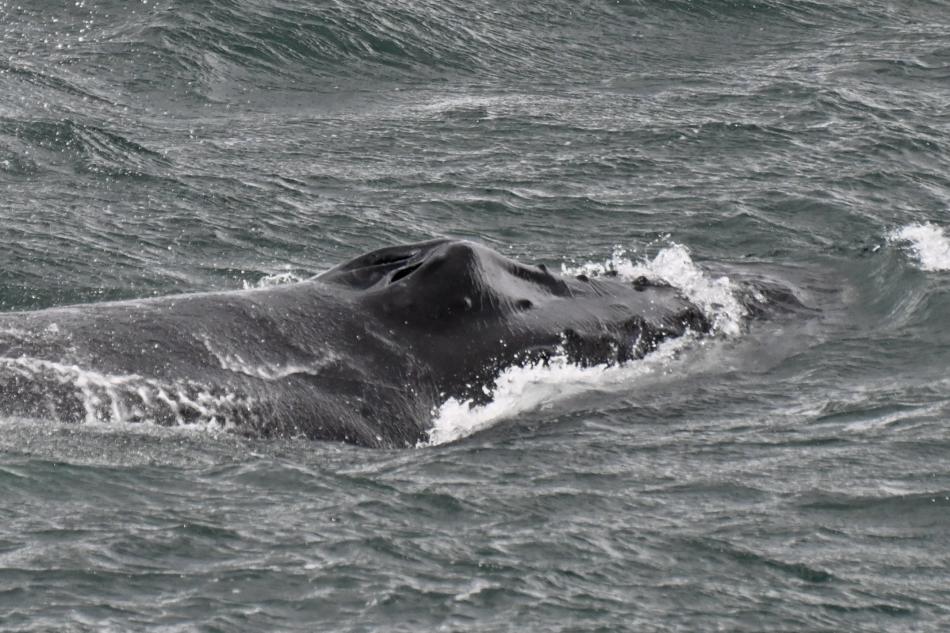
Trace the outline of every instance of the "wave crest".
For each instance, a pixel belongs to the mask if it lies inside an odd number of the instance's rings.
[[[44,166],[53,167],[65,163],[80,171],[117,176],[133,176],[150,175],[169,165],[168,161],[160,154],[122,136],[100,127],[80,123],[69,119],[55,120],[25,120],[0,118],[0,167],[7,170],[36,171]]]

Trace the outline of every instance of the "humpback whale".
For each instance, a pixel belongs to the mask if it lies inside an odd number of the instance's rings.
[[[198,423],[220,425],[254,437],[300,436],[377,447],[409,447],[426,438],[434,409],[448,398],[487,400],[499,371],[511,365],[540,362],[558,353],[579,364],[618,363],[644,356],[665,339],[711,329],[706,315],[672,286],[640,277],[632,282],[606,276],[560,276],[539,265],[527,265],[474,242],[441,239],[374,250],[302,282],[259,289],[188,294],[0,314],[0,415],[52,419],[67,422],[155,422],[168,425]]]

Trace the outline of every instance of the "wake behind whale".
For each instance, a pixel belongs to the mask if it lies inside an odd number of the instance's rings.
[[[378,447],[414,446],[428,437],[434,411],[446,401],[480,403],[490,401],[496,377],[503,369],[560,358],[580,366],[623,363],[645,357],[664,340],[709,332],[714,325],[699,306],[670,284],[643,276],[630,280],[607,275],[554,275],[544,267],[521,264],[483,246],[465,241],[438,240],[377,250],[351,260],[309,280],[264,289],[194,294],[0,314],[0,415],[49,418],[65,422],[152,422],[165,425],[200,423],[220,425],[244,434],[265,437],[298,436]]]

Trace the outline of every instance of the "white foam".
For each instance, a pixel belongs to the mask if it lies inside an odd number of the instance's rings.
[[[671,241],[668,246],[660,250],[652,260],[644,258],[636,262],[628,258],[622,248],[616,248],[610,259],[602,263],[588,263],[577,266],[562,265],[562,272],[566,275],[585,274],[591,276],[601,275],[609,271],[616,272],[621,279],[632,281],[641,276],[661,280],[675,287],[700,308],[711,321],[714,333],[729,336],[737,336],[741,331],[741,321],[748,313],[737,297],[735,285],[725,276],[714,278],[709,276],[693,262],[687,247]]]
[[[291,271],[276,273],[266,275],[254,283],[249,282],[245,279],[242,283],[245,290],[265,288],[292,283],[296,283],[304,280],[304,278]]]
[[[338,360],[338,355],[329,351],[322,357],[305,364],[287,362],[282,363],[258,361],[252,362],[245,359],[240,354],[219,351],[209,338],[203,336],[202,341],[206,348],[216,359],[222,369],[269,381],[276,381],[294,375],[304,374],[311,375],[320,375],[330,365]]]
[[[895,230],[889,236],[890,240],[908,242],[911,250],[917,259],[922,269],[926,271],[945,271],[950,270],[950,241],[942,227],[929,223],[913,223]]]
[[[40,385],[46,380],[72,389],[84,408],[84,423],[92,425],[101,424],[121,424],[137,421],[152,421],[158,415],[167,420],[166,411],[172,415],[177,425],[195,424],[221,428],[235,428],[237,420],[233,419],[234,412],[250,410],[251,399],[228,392],[215,392],[203,385],[190,381],[162,382],[135,374],[105,374],[75,365],[22,356],[17,358],[0,357],[0,368]]]
[[[495,425],[499,421],[592,391],[623,388],[649,375],[660,374],[667,370],[677,353],[691,342],[692,337],[686,336],[661,343],[655,351],[638,361],[621,365],[582,367],[571,363],[562,355],[555,356],[545,364],[506,368],[497,378],[492,400],[484,405],[472,406],[471,401],[460,401],[451,397],[438,408],[428,441],[420,446],[433,446],[458,440]]]

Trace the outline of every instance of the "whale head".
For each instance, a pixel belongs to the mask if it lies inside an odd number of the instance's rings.
[[[514,364],[543,361],[558,353],[581,365],[622,362],[644,356],[665,338],[682,335],[687,331],[707,332],[711,326],[701,310],[668,285],[640,279],[633,283],[614,278],[558,275],[541,265],[526,264],[507,257],[486,246],[469,241],[441,239],[373,251],[329,270],[315,279],[351,293],[363,312],[375,318],[414,355],[424,361],[439,377],[440,388],[449,395],[466,397],[486,392],[500,368]]]

